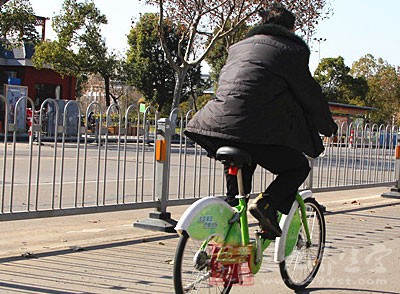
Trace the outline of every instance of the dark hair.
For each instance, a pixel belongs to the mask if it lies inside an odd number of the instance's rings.
[[[263,8],[258,11],[260,16],[262,17],[262,24],[273,24],[280,25],[290,30],[294,28],[295,21],[295,17],[293,13],[288,10],[280,3],[274,2],[269,9],[263,9]]]

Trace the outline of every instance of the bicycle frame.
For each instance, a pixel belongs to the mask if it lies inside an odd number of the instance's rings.
[[[198,201],[186,211],[176,226],[177,233],[181,234],[185,231],[191,237],[198,240],[204,240],[199,249],[205,251],[211,240],[219,247],[234,248],[251,246],[249,267],[252,274],[257,273],[261,267],[262,261],[262,254],[272,241],[268,239],[264,239],[257,235],[255,241],[251,241],[248,227],[247,208],[246,196],[237,196],[239,204],[233,208],[220,198],[212,197],[207,197]],[[299,232],[302,224],[307,240],[307,246],[311,245],[311,238],[308,226],[306,210],[305,209],[304,200],[312,196],[311,191],[302,191],[296,195],[296,199],[288,215],[279,214],[279,218],[284,238],[276,238],[275,243],[275,253],[274,260],[278,263],[284,260],[287,255],[295,248]],[[217,259],[221,257],[218,255]]]
[[[253,245],[253,248],[249,265],[252,274],[256,274],[261,267],[262,261],[262,254],[268,247],[271,244],[272,240],[267,239],[263,239],[257,235],[255,242],[250,242],[250,237],[248,225],[247,208],[246,196],[238,196],[239,204],[235,208],[237,212],[230,221],[231,227],[237,220],[240,224],[241,246]],[[300,207],[300,214],[302,222],[301,221],[302,225],[307,237],[307,246],[311,245],[311,239],[307,220],[307,216],[303,198],[301,194],[297,193],[296,198],[297,204],[295,201],[294,205],[295,209],[294,209],[293,213]],[[223,240],[229,239],[229,235],[236,232],[233,230],[228,230],[227,234]],[[202,243],[201,250],[205,249],[209,242],[209,240],[207,240]],[[277,247],[279,247],[280,238],[277,238]],[[286,220],[293,221],[293,215],[288,219],[284,219]],[[280,220],[283,214],[279,213],[279,218]],[[309,198],[309,195],[306,195],[305,198]],[[223,246],[230,244],[221,244]],[[300,231],[300,225],[298,229]]]
[[[301,210],[302,222],[307,238],[307,245],[310,246],[311,244],[311,238],[307,220],[307,215],[303,198],[301,196],[298,192],[296,195],[296,200],[298,203]]]

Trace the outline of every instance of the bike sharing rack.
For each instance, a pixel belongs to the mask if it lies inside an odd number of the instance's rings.
[[[400,199],[400,133],[398,128],[397,130],[397,140],[395,152],[395,178],[396,182],[394,187],[392,187],[390,191],[386,193],[384,193],[380,196],[387,198],[396,198]]]
[[[155,157],[156,161],[155,168],[155,188],[154,193],[157,203],[156,211],[150,213],[148,218],[136,222],[132,225],[135,227],[149,230],[160,231],[171,233],[175,233],[176,220],[171,219],[171,213],[166,211],[169,191],[169,171],[170,159],[171,139],[174,132],[174,128],[171,122],[170,118],[162,118],[157,121],[157,124],[155,146]]]

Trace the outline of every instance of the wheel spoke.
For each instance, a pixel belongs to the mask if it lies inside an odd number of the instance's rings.
[[[196,289],[196,285],[201,282],[209,279],[210,277],[210,272],[208,272],[204,275],[199,277],[194,281],[191,283],[187,285],[183,288],[185,292],[188,292],[189,290]],[[201,274],[199,273],[197,276],[198,276]]]
[[[209,242],[208,246],[202,246],[203,242],[196,241],[187,236],[181,236],[176,253],[174,267],[174,279],[175,291],[178,293],[229,293],[232,282],[225,278],[229,277],[230,273],[229,271],[222,273],[225,276],[221,277],[221,283],[212,279],[220,279],[212,277],[211,267],[212,257],[216,255],[215,251],[219,248],[211,245],[212,241]]]

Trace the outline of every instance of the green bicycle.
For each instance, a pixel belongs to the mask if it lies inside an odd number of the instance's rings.
[[[232,207],[219,197],[208,197],[198,200],[185,211],[175,228],[180,235],[175,255],[173,272],[175,293],[229,293],[233,285],[244,285],[252,283],[252,277],[260,270],[263,258],[263,251],[271,244],[271,240],[262,238],[257,231],[254,240],[250,239],[247,215],[247,202],[243,190],[241,167],[250,163],[251,159],[248,153],[237,148],[224,146],[217,151],[216,159],[230,166],[232,173],[237,175],[239,193],[237,197],[239,201],[239,206]],[[280,215],[281,237],[275,239],[274,261],[279,264],[280,272],[284,283],[293,290],[302,290],[310,284],[316,275],[321,264],[325,242],[325,220],[320,206],[312,196],[311,190],[298,193],[290,211],[288,215]]]

